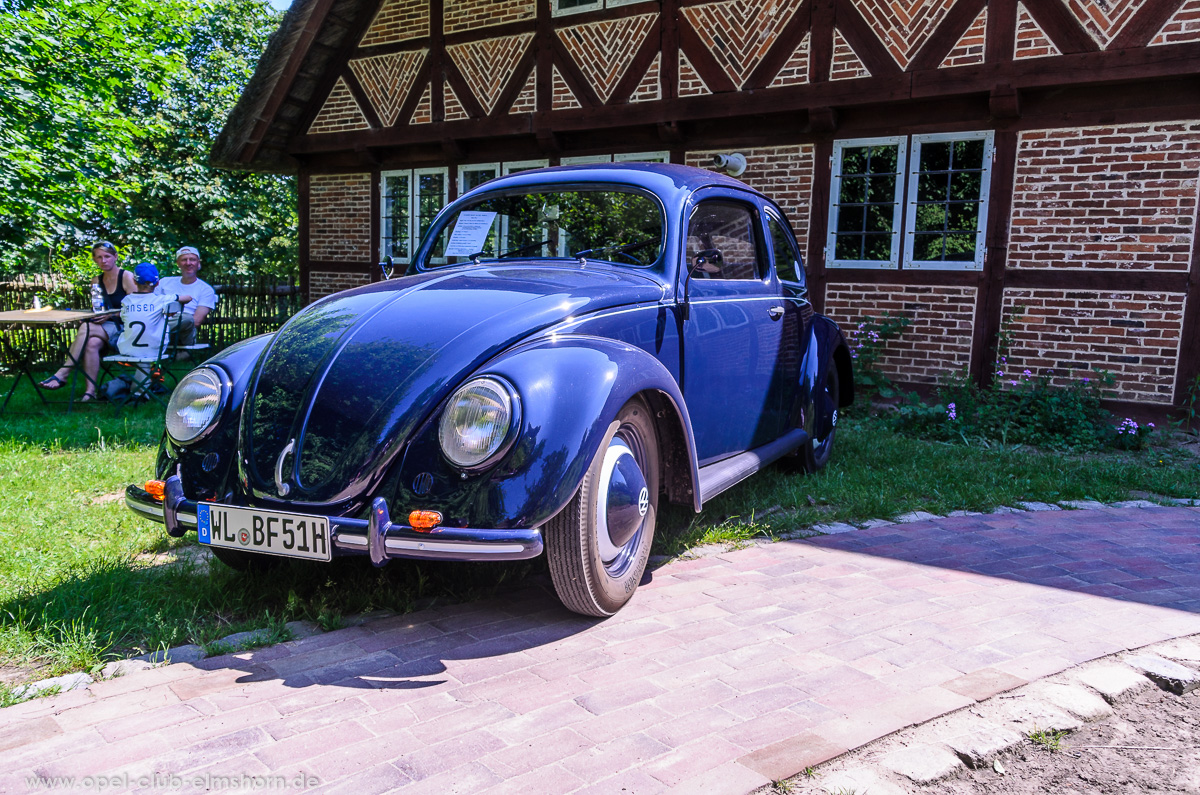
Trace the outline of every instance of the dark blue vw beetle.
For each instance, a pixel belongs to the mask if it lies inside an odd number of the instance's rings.
[[[839,408],[853,400],[851,359],[837,324],[812,312],[795,235],[776,204],[740,182],[708,171],[675,165],[611,165],[529,171],[494,180],[461,197],[438,215],[404,276],[333,295],[302,310],[277,333],[236,344],[185,377],[171,396],[155,482],[127,488],[127,505],[180,536],[192,527],[225,563],[244,569],[278,556],[328,560],[334,555],[363,554],[380,566],[390,559],[513,560],[547,554],[557,594],[573,612],[611,615],[629,600],[644,573],[660,498],[695,508],[775,460],[792,455],[810,472],[822,467],[830,455]]]

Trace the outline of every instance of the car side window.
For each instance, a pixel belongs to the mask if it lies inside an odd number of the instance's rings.
[[[787,227],[773,216],[768,214],[768,227],[770,231],[776,269],[780,280],[805,285],[806,279],[802,257],[799,251],[794,237]]]
[[[699,204],[692,214],[688,227],[686,255],[689,268],[694,266],[700,257],[703,261],[702,267],[693,271],[693,278],[736,280],[759,280],[766,271],[760,260],[753,212],[748,205],[723,201],[706,201]]]

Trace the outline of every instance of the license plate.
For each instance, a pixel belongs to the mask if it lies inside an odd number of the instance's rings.
[[[200,544],[289,557],[326,561],[332,560],[328,518],[324,517],[204,503],[197,505],[197,521]]]

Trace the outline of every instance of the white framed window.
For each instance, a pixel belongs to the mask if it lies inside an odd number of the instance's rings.
[[[446,168],[422,168],[382,172],[380,184],[381,196],[381,258],[391,257],[394,263],[409,263],[421,238],[429,229],[435,216],[448,201],[448,174]]]
[[[981,269],[983,265],[985,236],[994,135],[991,130],[973,133],[913,135],[911,148],[906,210],[904,267],[928,269]]]
[[[941,269],[945,270],[982,269],[985,250],[984,241],[993,152],[993,130],[834,141],[826,258],[828,267]]]
[[[585,155],[581,156],[572,156],[560,158],[560,165],[566,166],[571,165],[584,165],[610,163],[613,159],[613,155]]]
[[[902,215],[903,177],[907,144],[905,136],[834,141],[829,223],[826,260],[830,267],[895,268],[899,267],[899,245]]]
[[[658,151],[654,152],[644,152],[613,154],[613,162],[635,162],[658,163],[670,163],[670,157],[669,152],[665,151]]]
[[[460,165],[458,169],[458,195],[463,195],[476,187],[500,175],[500,163],[487,163],[483,164]]]
[[[538,168],[544,168],[549,166],[549,159],[539,159],[537,160],[515,161],[503,163],[502,172],[505,175]]]

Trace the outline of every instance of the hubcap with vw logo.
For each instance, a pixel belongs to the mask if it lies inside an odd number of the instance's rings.
[[[596,513],[597,545],[603,564],[612,576],[619,576],[628,565],[650,506],[650,496],[645,477],[630,446],[621,437],[614,437],[603,458],[597,492]]]

